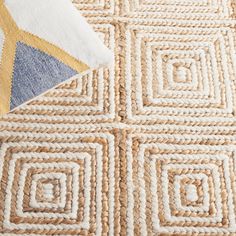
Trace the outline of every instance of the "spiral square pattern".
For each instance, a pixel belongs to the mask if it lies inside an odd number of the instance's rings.
[[[229,72],[235,73],[235,68],[233,62],[235,55],[231,52],[235,49],[229,47],[232,46],[234,32],[230,29],[214,29],[210,30],[201,28],[191,30],[177,27],[157,27],[154,32],[153,27],[139,26],[132,26],[127,29],[126,53],[126,57],[131,59],[132,64],[126,64],[126,68],[127,114],[129,119],[141,122],[147,122],[147,113],[148,115],[148,121],[152,120],[154,121],[161,117],[173,116],[172,120],[178,120],[178,116],[183,115],[187,118],[191,113],[197,116],[203,116],[200,114],[208,114],[215,117],[233,113],[234,101],[232,89]],[[220,55],[221,60],[217,60],[217,55]],[[227,41],[228,48],[224,47]],[[227,54],[226,50],[229,50]]]
[[[235,146],[216,145],[210,146],[193,144],[189,145],[183,144],[185,142],[194,143],[194,137],[187,137],[176,143],[166,137],[166,143],[164,144],[158,141],[164,136],[153,134],[127,134],[127,171],[128,211],[127,218],[129,223],[127,227],[128,232],[140,232],[141,235],[148,235],[152,233],[174,233],[179,232],[189,234],[201,233],[206,234],[235,232],[235,209],[231,208],[235,205],[235,191],[234,176],[229,174],[235,172]]]
[[[4,143],[1,147],[1,175],[2,183],[7,183],[1,186],[5,193],[2,199],[1,205],[2,217],[2,228],[8,232],[15,233],[32,233],[45,231],[50,234],[57,233],[85,234],[89,232],[99,235],[106,232],[105,225],[106,220],[112,224],[115,207],[114,203],[115,199],[114,187],[116,182],[114,166],[116,162],[116,151],[114,150],[115,138],[112,134],[94,134],[91,141],[91,134],[84,134],[83,136],[78,135],[75,143],[43,143],[35,143],[24,141],[19,143],[13,142]],[[110,214],[105,217],[102,212],[106,209],[108,204]],[[110,182],[108,185],[108,178]]]

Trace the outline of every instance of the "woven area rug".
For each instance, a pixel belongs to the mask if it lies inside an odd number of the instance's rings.
[[[75,4],[104,40],[107,46],[115,52],[115,64],[108,69],[96,71],[76,77],[73,81],[58,88],[2,118],[0,122],[0,234],[41,235],[213,235],[236,235],[236,79],[236,36],[235,3],[230,0],[75,0]]]

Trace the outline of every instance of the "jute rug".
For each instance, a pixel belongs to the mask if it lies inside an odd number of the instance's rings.
[[[40,235],[203,235],[236,235],[236,104],[236,36],[235,3],[227,0],[75,0],[75,4],[82,12],[111,49],[115,52],[115,64],[108,69],[96,71],[80,76],[19,109],[1,119],[0,126],[0,138],[1,142],[0,155],[0,230],[1,234]]]

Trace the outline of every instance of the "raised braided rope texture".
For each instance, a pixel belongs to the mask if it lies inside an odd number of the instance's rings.
[[[84,74],[5,116],[0,120],[0,137],[1,141],[0,158],[1,198],[0,205],[0,234],[52,235],[199,235],[203,236],[236,235],[236,187],[235,183],[236,163],[236,137],[235,98],[236,58],[235,53],[236,37],[235,2],[230,0],[119,0],[75,0],[74,3],[93,26],[108,47],[115,52],[115,63],[109,68]]]

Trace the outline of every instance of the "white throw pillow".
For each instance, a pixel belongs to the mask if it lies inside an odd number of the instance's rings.
[[[0,41],[0,114],[4,114],[20,105],[52,88],[78,73],[82,72],[90,68],[94,69],[106,65],[111,62],[112,55],[93,30],[69,0],[6,0],[2,3],[0,0]]]

